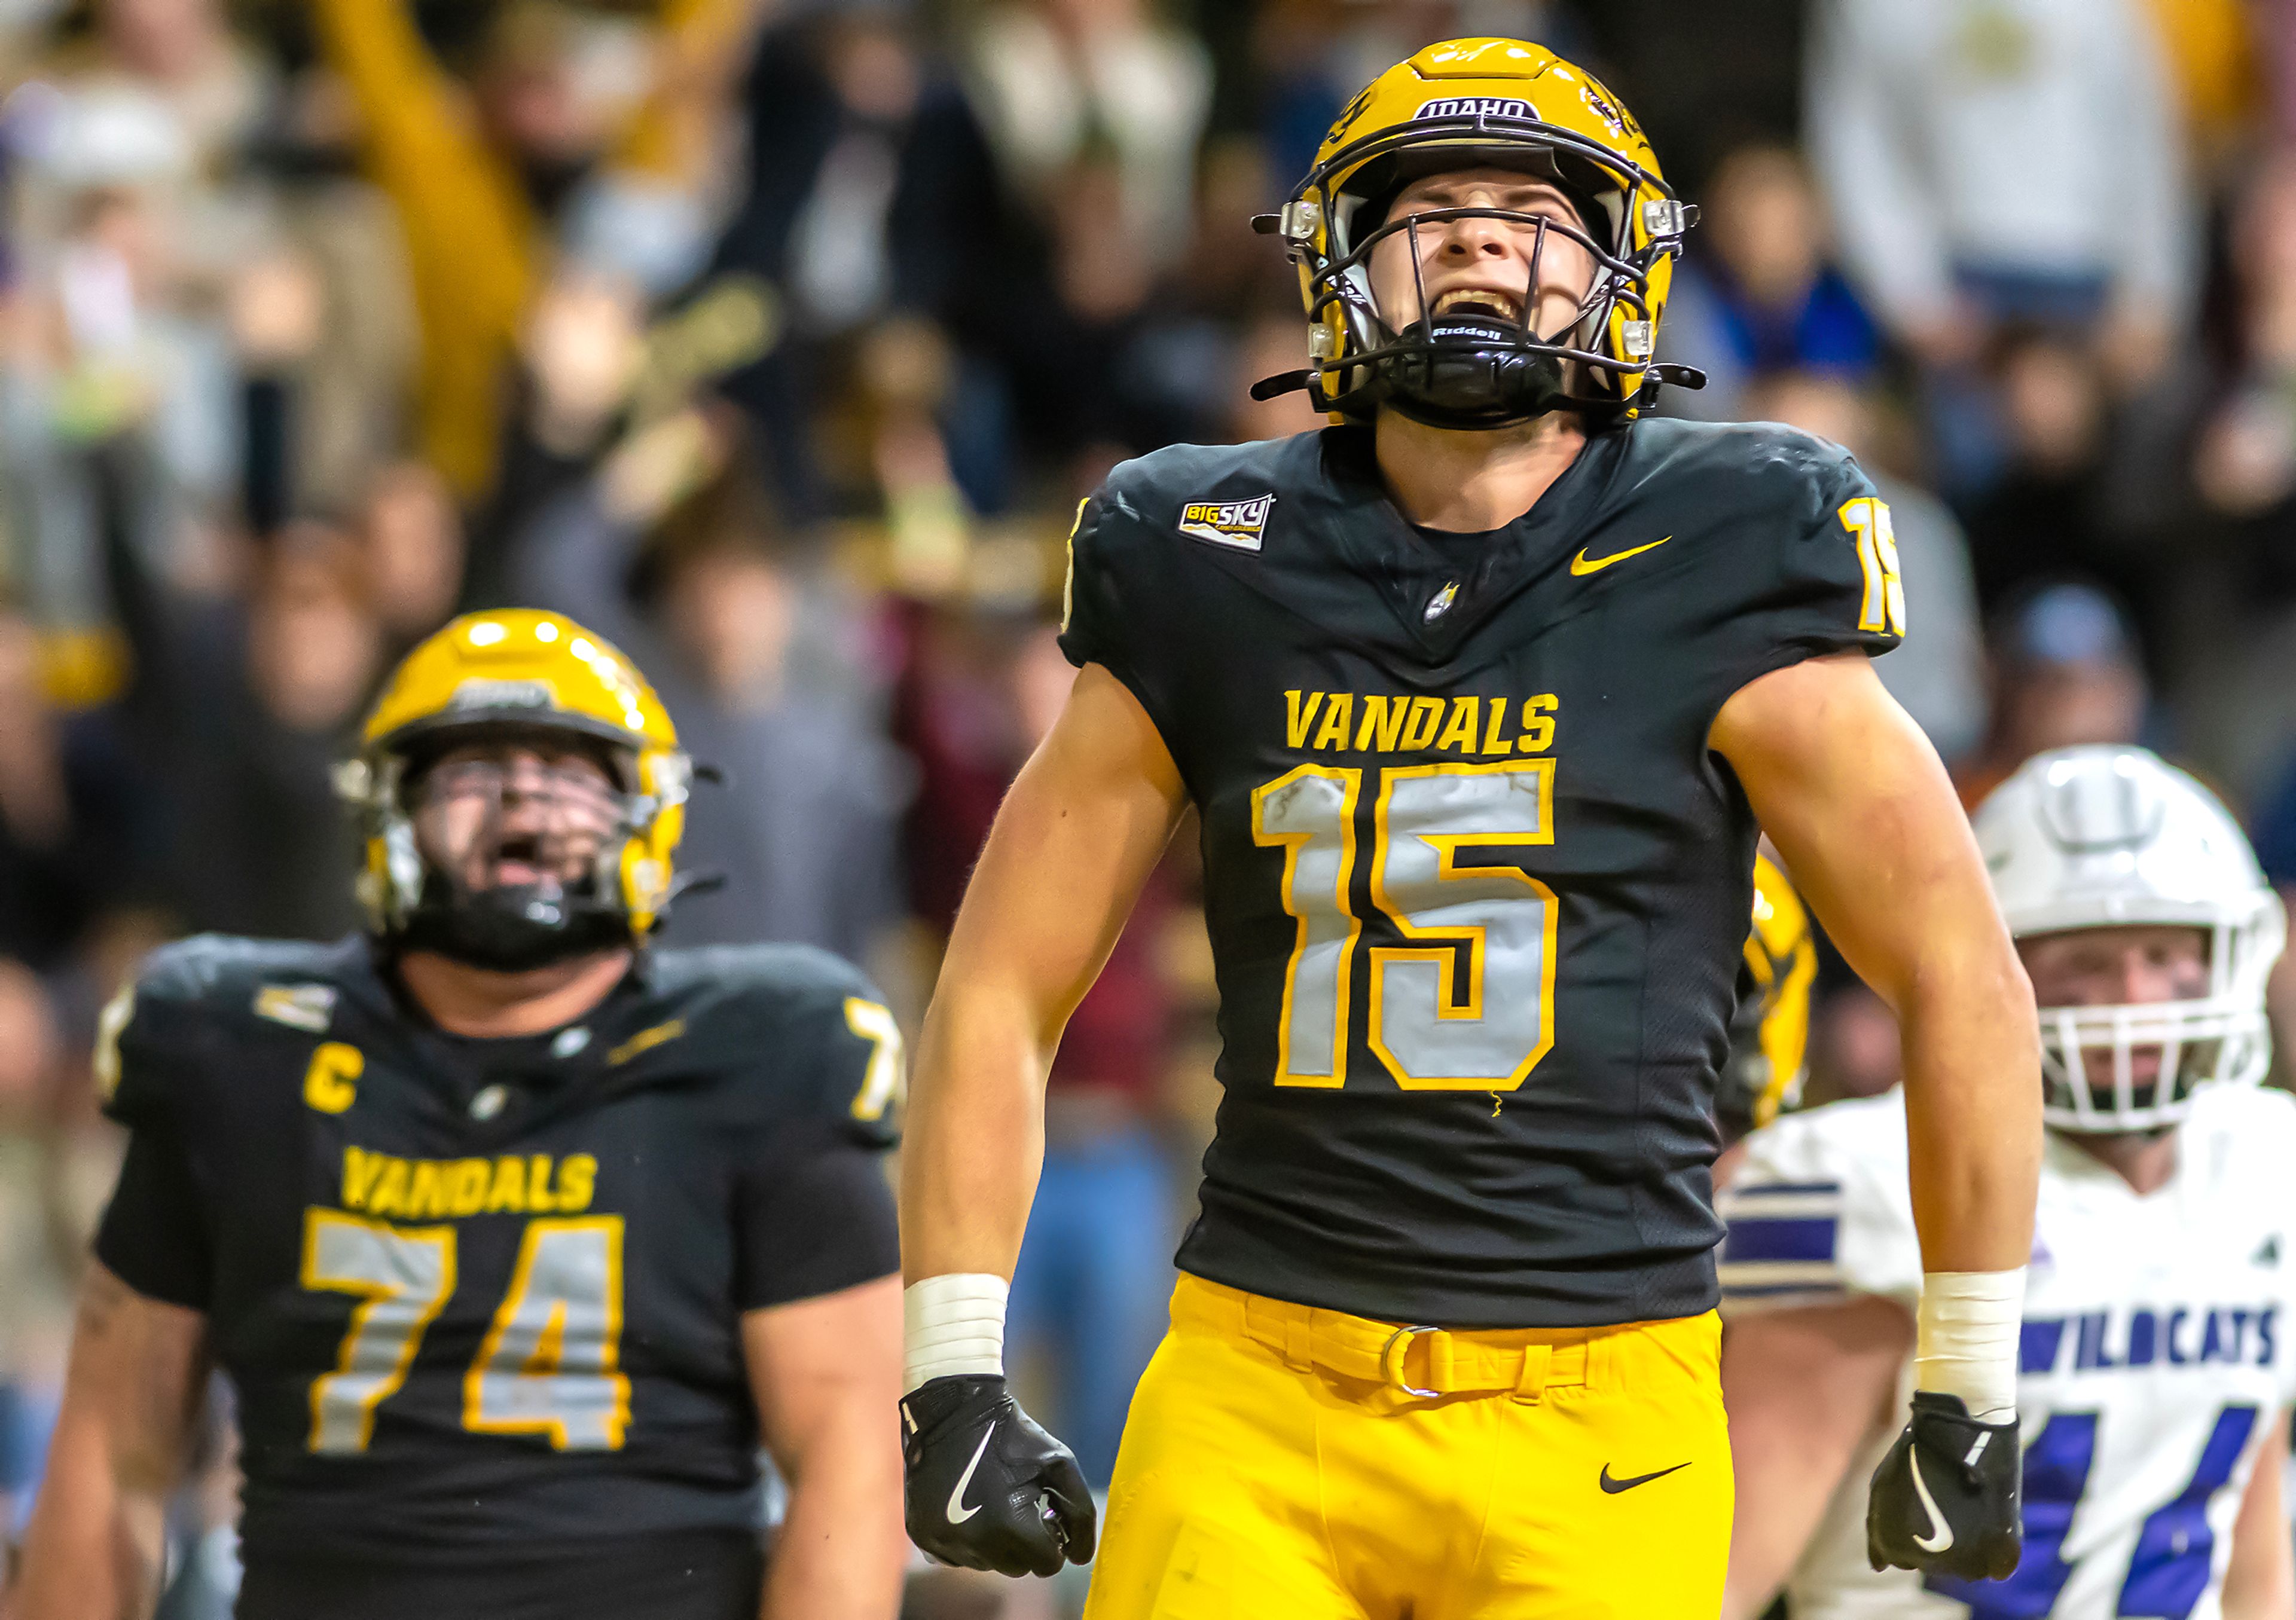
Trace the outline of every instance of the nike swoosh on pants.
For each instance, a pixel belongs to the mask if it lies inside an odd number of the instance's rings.
[[[1690,1462],[1685,1462],[1640,1476],[1620,1479],[1611,1477],[1607,1463],[1603,1466],[1598,1482],[1604,1493],[1619,1493],[1688,1467]]]

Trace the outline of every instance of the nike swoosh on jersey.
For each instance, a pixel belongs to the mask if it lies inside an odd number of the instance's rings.
[[[1657,541],[1596,559],[1588,559],[1583,547],[1570,561],[1570,572],[1576,577],[1592,574],[1620,561],[1636,556],[1667,544],[1672,538],[1670,535]]]
[[[1607,1463],[1603,1465],[1599,1480],[1600,1488],[1606,1493],[1620,1493],[1690,1466],[1690,1461],[1685,1462],[1640,1476],[1621,1479],[1613,1478],[1610,1473]]]
[[[980,1506],[964,1507],[962,1500],[994,1434],[996,1425],[993,1421],[984,1435],[972,1459],[955,1484],[947,1504],[947,1518],[951,1525],[961,1525],[980,1511]]]
[[[1908,1450],[1908,1460],[1916,1493],[1929,1518],[1932,1534],[1927,1536],[1916,1534],[1914,1539],[1917,1546],[1929,1552],[1940,1553],[1951,1548],[1955,1540],[1952,1529],[1944,1520],[1919,1467],[1918,1452]]]

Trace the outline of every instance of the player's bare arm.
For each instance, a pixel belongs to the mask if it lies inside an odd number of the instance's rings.
[[[1924,1264],[1913,1424],[1874,1479],[1873,1555],[1876,1561],[1940,1562],[1960,1575],[2005,1577],[2017,1565],[2015,1405],[2016,1350],[2040,1164],[2039,1048],[2030,987],[1991,891],[1969,825],[1933,749],[1879,682],[1865,655],[1847,652],[1794,664],[1750,683],[1722,706],[1710,736],[1736,773],[1754,810],[1849,963],[1896,1011],[1901,1029],[1913,1213]],[[1964,1460],[1945,1485],[1924,1479],[1912,1450],[1932,1445]]]
[[[899,1384],[899,1284],[890,1276],[827,1295],[743,1313],[742,1340],[763,1438],[789,1486],[788,1506],[766,1584],[761,1620],[888,1620],[898,1611],[906,1548],[898,1510],[900,1459],[893,1411]]]
[[[1852,653],[1807,660],[1753,682],[1723,707],[1711,733],[1802,891],[1852,967],[1895,1010],[1903,1029],[1915,1221],[1929,1272],[1993,1272],[2023,1266],[2030,1250],[2040,1148],[2039,1055],[2030,988],[1998,912],[1965,816],[1933,749],[1875,676],[1866,656]]]
[[[1898,1379],[1915,1342],[1913,1317],[1896,1301],[1870,1296],[1843,1304],[1757,1314],[1733,1321],[1724,1339],[1722,1379],[1739,1500],[1759,1510],[1738,1513],[1734,1520],[1721,1620],[1753,1620],[1767,1611],[1865,1444],[1884,1426],[1896,1424]]]
[[[1041,1162],[1043,1091],[1060,1033],[1111,950],[1139,891],[1168,841],[1185,801],[1178,773],[1152,721],[1130,692],[1102,667],[1086,665],[1054,729],[1023,770],[1001,808],[962,906],[921,1039],[911,1096],[900,1198],[904,1275],[910,1284],[907,1386],[912,1395],[934,1380],[992,1379],[972,1392],[986,1402],[935,1415],[964,1433],[947,1480],[917,1464],[920,1431],[931,1428],[914,1397],[904,1408],[911,1448],[909,1528],[921,1545],[954,1561],[974,1561],[946,1534],[971,1522],[972,1503],[992,1500],[997,1465],[983,1449],[997,1430],[1001,1379],[1002,1289],[1015,1265]],[[1025,1499],[1014,1514],[1015,1543],[991,1564],[1009,1573],[1056,1571],[1062,1553],[1035,1517],[1034,1462],[1013,1456],[1013,1488]],[[1053,1445],[1021,1413],[1004,1430]],[[975,1494],[939,1497],[979,1475]],[[1079,1529],[1089,1543],[1092,1509],[1086,1496]]]
[[[77,1315],[66,1386],[44,1483],[26,1539],[12,1612],[20,1620],[129,1620],[152,1614],[160,1594],[164,1566],[166,1501],[182,1476],[204,1392],[209,1364],[204,1313],[144,1297],[99,1264],[91,1264]]]
[[[1040,1156],[1042,1091],[1061,1030],[1111,949],[1138,892],[1165,848],[1185,801],[1178,773],[1152,723],[1129,691],[1103,668],[1086,667],[1060,718],[1002,805],[958,916],[918,1048],[902,1170],[903,1263],[906,1280],[964,1271],[1010,1275],[1019,1251]]]
[[[2296,1546],[2292,1546],[2284,1507],[2284,1467],[2290,1448],[2290,1416],[2284,1408],[2270,1425],[2233,1528],[2231,1550],[2221,1595],[2224,1620],[2286,1620],[2296,1614]]]

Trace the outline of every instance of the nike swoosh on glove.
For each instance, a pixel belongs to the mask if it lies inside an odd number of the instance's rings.
[[[1026,1414],[1011,1395],[1003,1376],[966,1375],[931,1379],[902,1399],[906,1528],[916,1546],[945,1563],[1013,1575],[1052,1576],[1068,1559],[1084,1564],[1094,1555],[1096,1512],[1088,1485],[1072,1453]]]
[[[1911,1420],[1873,1476],[1866,1523],[1869,1561],[1875,1571],[1892,1567],[1939,1573],[1970,1580],[2005,1579],[2015,1571],[2021,1551],[2021,1454],[2016,1421],[1990,1425],[1975,1420],[1958,1396],[1923,1391],[1915,1393]]]

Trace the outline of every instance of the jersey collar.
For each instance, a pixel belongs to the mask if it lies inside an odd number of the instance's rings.
[[[1325,526],[1346,568],[1375,586],[1403,645],[1422,663],[1447,663],[1458,656],[1468,639],[1512,598],[1562,565],[1569,553],[1568,538],[1583,533],[1608,495],[1628,446],[1627,430],[1594,430],[1578,454],[1527,512],[1482,538],[1481,547],[1444,545],[1423,536],[1398,511],[1377,469],[1372,429],[1349,424],[1323,432],[1319,495],[1327,507]]]

